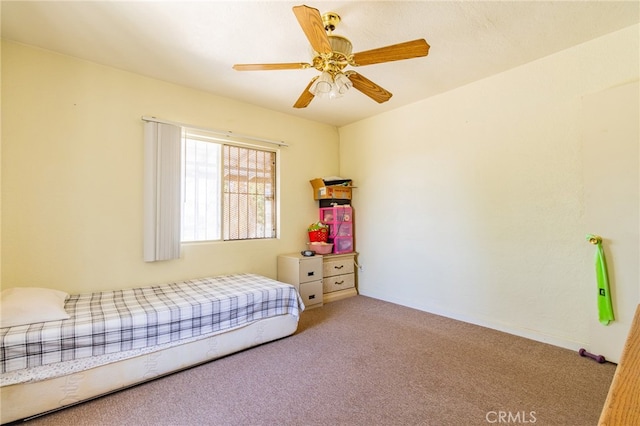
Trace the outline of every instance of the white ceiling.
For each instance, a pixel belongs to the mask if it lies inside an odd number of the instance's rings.
[[[317,70],[299,70],[239,72],[232,69],[234,63],[310,62],[312,55],[309,45],[292,11],[292,7],[303,2],[277,1],[200,1],[194,2],[138,1],[119,2],[111,1],[1,1],[2,37],[212,93],[296,116],[340,126],[444,92],[640,22],[638,1],[373,1],[307,1],[307,6],[338,13],[342,19],[335,32],[350,39],[356,52],[425,37],[432,49],[427,57],[360,67],[358,72],[394,94],[389,102],[378,104],[354,89],[341,98],[334,100],[315,98],[306,109],[296,110],[292,106]]]

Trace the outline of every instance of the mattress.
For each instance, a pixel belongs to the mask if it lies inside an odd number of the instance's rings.
[[[99,366],[43,380],[21,383],[0,387],[0,424],[35,416],[53,410],[59,409],[137,384],[261,344],[291,335],[296,331],[299,318],[291,314],[286,314],[258,320],[240,327],[216,333],[212,336],[158,350]]]
[[[235,352],[290,335],[296,331],[300,313],[304,310],[303,302],[294,286],[253,274],[235,274],[140,288],[73,295],[65,302],[65,309],[70,315],[69,319],[0,329],[0,349],[2,372],[0,376],[0,422],[5,423],[65,407]]]
[[[236,274],[192,280],[158,286],[74,295],[66,300],[65,309],[70,315],[69,319],[0,329],[0,368],[3,373],[93,357],[143,349],[232,329],[267,317],[290,314],[297,318],[304,306],[294,286],[253,274]]]

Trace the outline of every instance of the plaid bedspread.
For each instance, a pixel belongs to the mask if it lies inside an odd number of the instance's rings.
[[[0,344],[1,370],[5,372],[58,362],[146,347],[238,327],[263,318],[286,314],[297,316],[305,307],[294,286],[253,274],[237,274],[181,282],[159,286],[72,295],[65,303],[65,310],[71,315],[69,319],[0,329]]]

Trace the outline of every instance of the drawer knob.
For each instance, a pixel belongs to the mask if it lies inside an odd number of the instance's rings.
[[[307,274],[308,276],[312,276],[316,273],[313,271],[309,272]]]
[[[335,282],[335,285],[342,285],[344,282],[344,280],[337,282]]]
[[[345,266],[344,265],[340,265],[338,266],[334,266],[335,269],[341,269]]]

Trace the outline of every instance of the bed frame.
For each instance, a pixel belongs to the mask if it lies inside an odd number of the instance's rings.
[[[227,331],[210,337],[100,366],[83,371],[40,381],[20,383],[0,388],[0,419],[2,424],[22,419],[27,419],[88,400],[203,363],[255,346],[293,334],[297,328],[299,318],[288,314],[262,319],[239,328]]]

